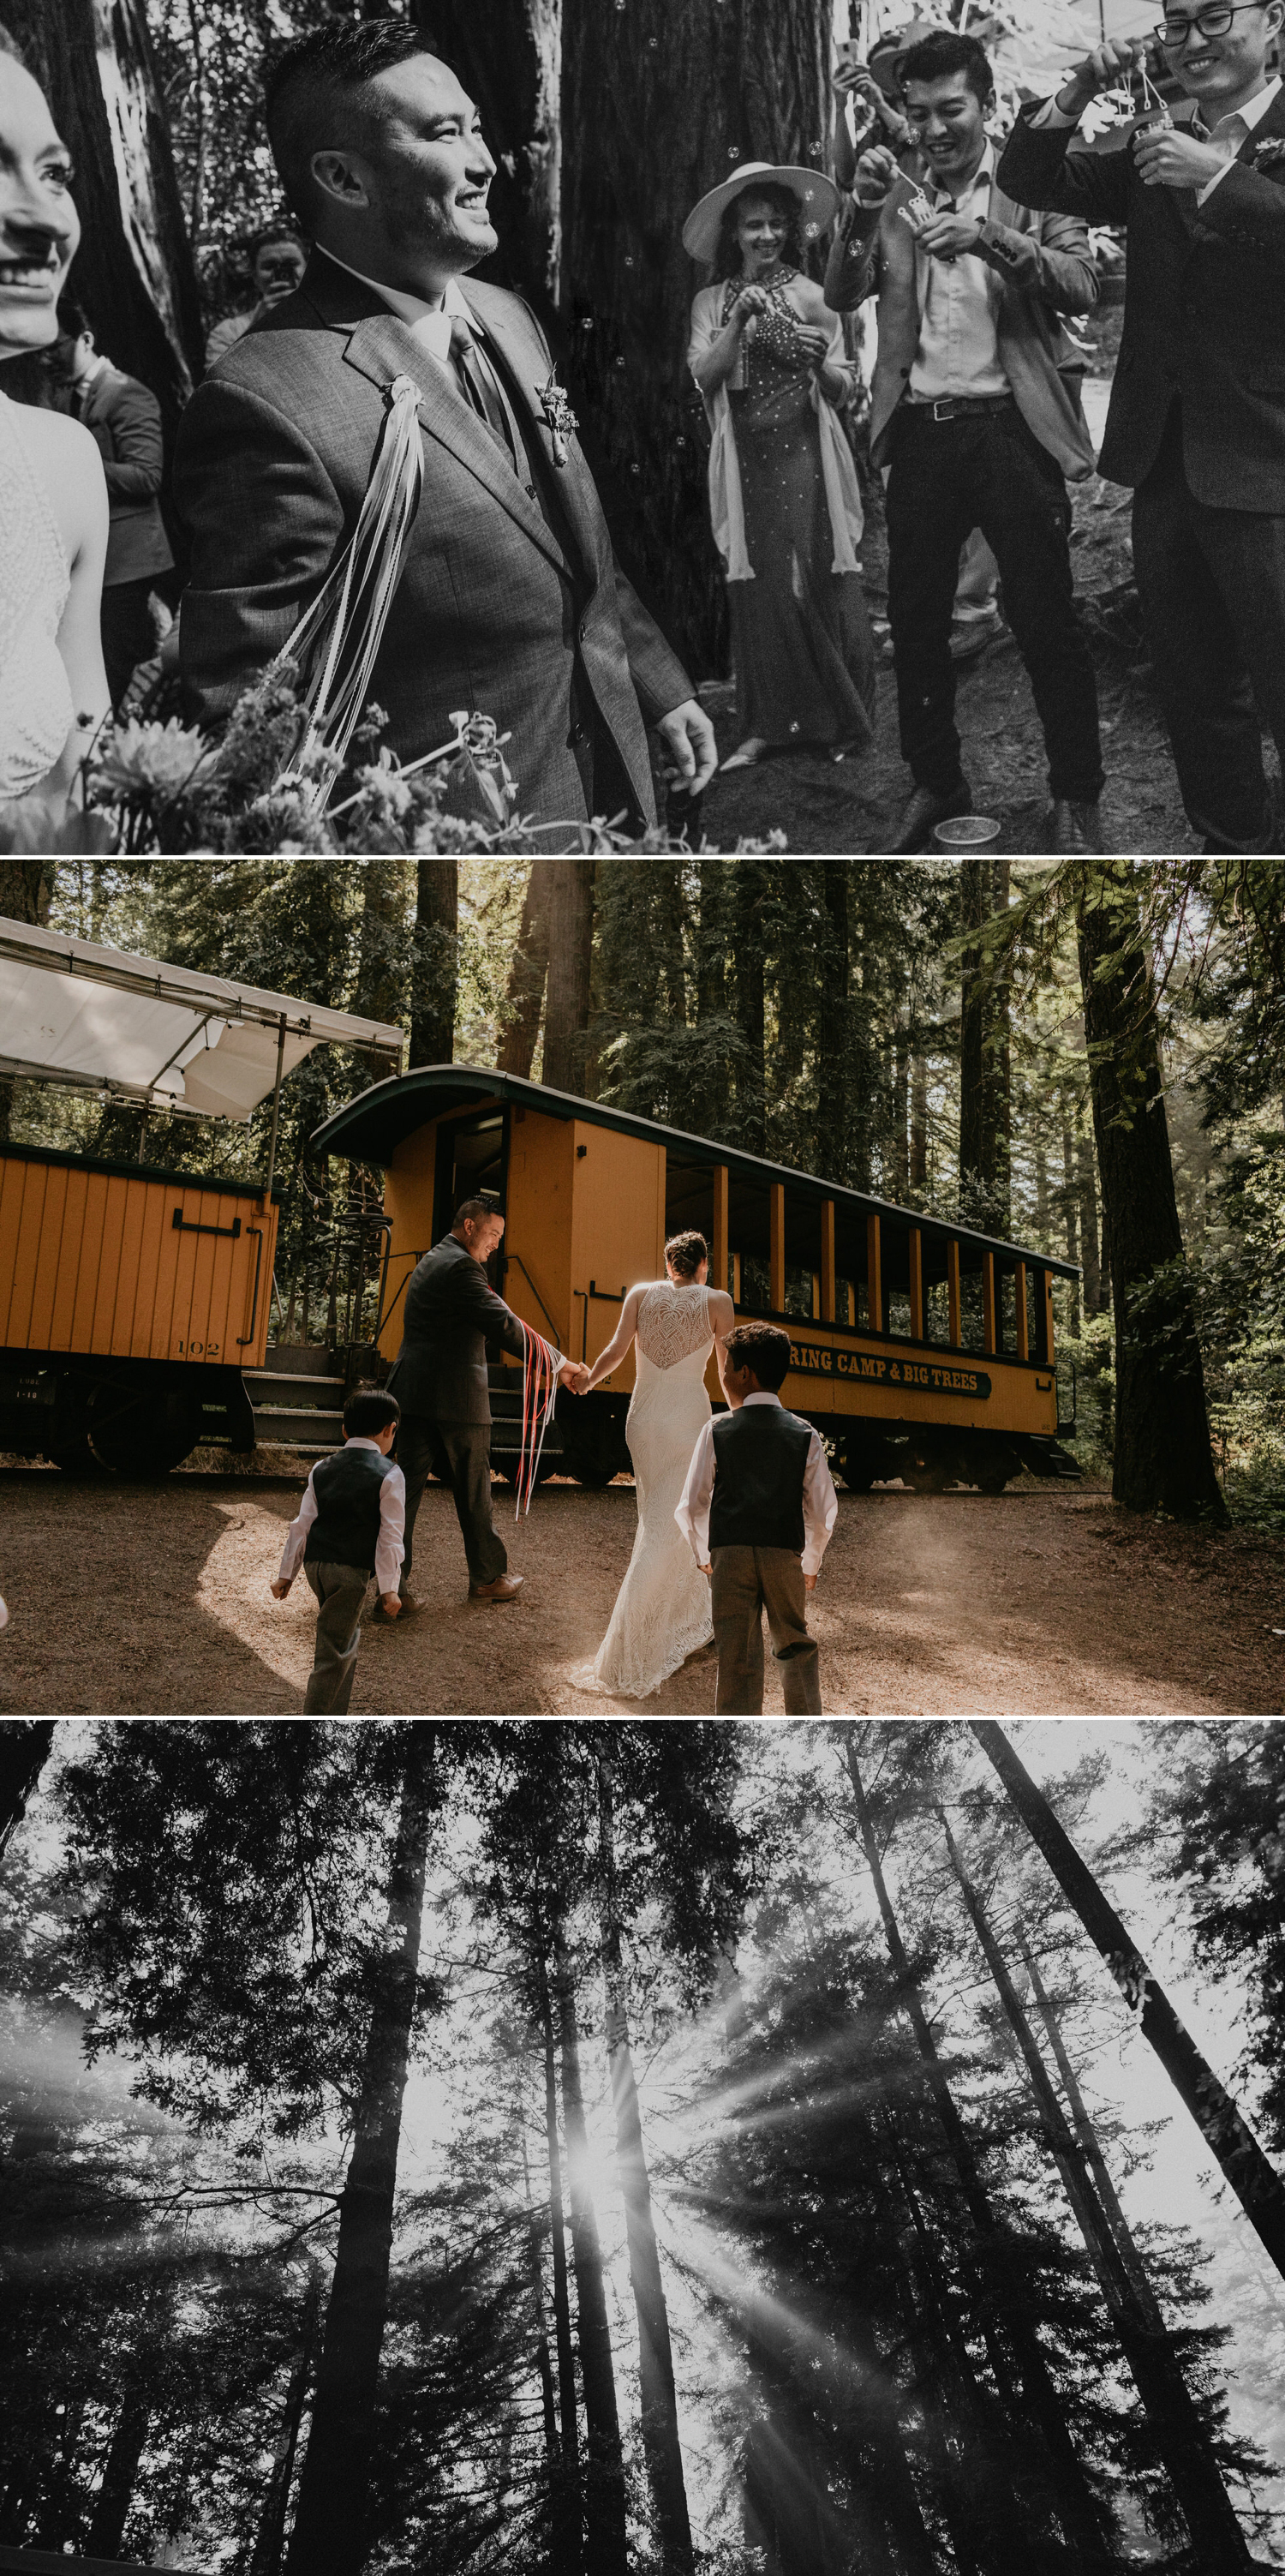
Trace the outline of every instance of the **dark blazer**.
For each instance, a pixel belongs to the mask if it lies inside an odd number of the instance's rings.
[[[486,1345],[524,1357],[525,1341],[521,1322],[488,1284],[484,1270],[455,1236],[449,1235],[418,1262],[407,1287],[403,1341],[387,1383],[405,1413],[449,1422],[491,1423],[487,1372]]]
[[[1081,150],[1068,155],[1069,129],[1033,129],[1034,108],[1023,109],[999,164],[999,183],[1022,204],[1072,211],[1090,222],[1128,226],[1127,283],[1122,337],[1099,467],[1104,476],[1125,486],[1141,483],[1155,462],[1175,394],[1181,397],[1185,477],[1194,496],[1208,506],[1285,514],[1285,156],[1260,164],[1259,147],[1285,135],[1285,95],[1281,91],[1203,207],[1196,207],[1194,191],[1143,185],[1130,148],[1105,155]]]
[[[164,469],[160,406],[150,391],[140,382],[107,363],[88,386],[78,414],[94,438],[102,455],[109,500],[109,531],[103,587],[114,586],[168,570],[174,565],[158,503]]]
[[[407,373],[420,385],[425,478],[417,518],[370,688],[390,718],[387,739],[405,762],[451,737],[453,710],[479,709],[512,735],[504,753],[518,782],[520,812],[543,820],[584,817],[584,793],[571,745],[573,673],[578,663],[626,771],[639,815],[650,822],[655,811],[645,727],[693,694],[692,682],[617,567],[595,485],[574,437],[565,468],[556,468],[536,397],[554,363],[535,317],[517,295],[467,279],[463,291],[536,455],[553,525],[440,366],[371,288],[316,252],[298,291],[269,310],[196,391],[183,416],[176,453],[175,499],[192,541],[191,584],[182,602],[181,651],[187,715],[205,725],[221,722],[239,694],[282,647],[353,531],[392,380]]]

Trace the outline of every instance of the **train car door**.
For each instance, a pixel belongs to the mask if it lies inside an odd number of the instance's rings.
[[[506,1215],[509,1111],[498,1107],[440,1123],[437,1132],[434,1199],[433,1242],[440,1242],[451,1229],[457,1207],[469,1197],[480,1197],[499,1214]],[[496,1293],[502,1293],[504,1272],[502,1247],[487,1264],[487,1276]]]

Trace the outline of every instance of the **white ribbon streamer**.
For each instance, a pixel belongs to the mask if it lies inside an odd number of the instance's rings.
[[[324,811],[367,699],[371,677],[396,590],[420,498],[423,464],[418,408],[423,392],[413,378],[403,374],[393,380],[367,487],[350,542],[283,650],[300,668],[308,720],[303,738],[278,785],[304,780],[317,811]],[[329,764],[328,775],[306,774],[319,750]]]

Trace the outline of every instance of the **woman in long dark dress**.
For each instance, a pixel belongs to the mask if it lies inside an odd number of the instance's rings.
[[[819,173],[750,165],[700,202],[684,229],[684,245],[697,257],[713,258],[717,281],[694,298],[689,359],[711,425],[710,496],[714,534],[727,570],[740,745],[723,768],[747,765],[774,749],[823,746],[836,758],[866,748],[872,733],[876,661],[856,553],[863,528],[857,472],[836,409],[851,396],[853,372],[844,354],[841,325],[802,268],[802,224],[810,203],[828,220],[833,189]]]

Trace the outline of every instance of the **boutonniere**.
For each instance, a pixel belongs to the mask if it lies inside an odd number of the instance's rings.
[[[1256,167],[1265,168],[1285,161],[1285,137],[1275,136],[1259,141],[1254,147],[1252,158]]]
[[[550,434],[553,458],[556,467],[565,468],[568,458],[567,440],[576,430],[578,423],[565,390],[558,384],[555,368],[544,385],[535,388],[541,407],[541,417]]]

